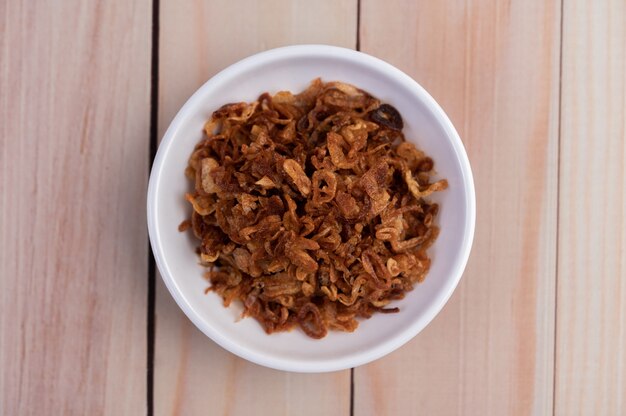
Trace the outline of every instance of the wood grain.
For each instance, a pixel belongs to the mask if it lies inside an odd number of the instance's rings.
[[[478,205],[477,231],[472,256],[461,285],[441,314],[416,339],[386,358],[355,370],[354,415],[453,415],[553,414],[618,415],[626,408],[626,144],[626,3],[622,0],[595,2],[580,0],[444,0],[361,0],[361,48],[403,69],[426,87],[448,112],[466,144],[474,170]],[[53,3],[0,0],[0,415],[80,414],[136,415],[146,413],[147,241],[144,210],[149,156],[150,70],[152,20],[150,0],[95,2],[60,0]],[[355,47],[357,30],[357,0],[303,2],[249,0],[245,2],[160,0],[160,66],[158,112],[160,136],[187,97],[214,73],[245,56],[272,47],[297,43],[323,43]],[[209,414],[350,415],[350,372],[304,375],[268,370],[241,360],[212,343],[187,320],[157,277],[155,366],[154,371],[154,414]]]
[[[161,32],[159,94],[159,130],[161,136],[184,101],[203,83],[221,69],[252,53],[279,46],[301,43],[322,43],[353,47],[356,42],[356,1],[341,1],[291,2],[286,0],[235,2],[225,0],[192,3],[161,0]],[[345,415],[349,413],[350,393],[350,371],[321,375],[293,374],[266,369],[247,362],[221,349],[195,328],[177,307],[158,276],[157,285],[155,367],[155,414],[208,414]]]
[[[621,0],[598,2],[566,0],[564,4],[561,137],[560,156],[560,185],[558,251],[557,354],[555,415],[615,415],[624,413],[626,406],[626,269],[626,128],[626,3]]]
[[[421,414],[454,415],[550,414],[552,409],[556,247],[560,1],[516,0],[505,2],[493,0],[435,2],[400,0],[381,2],[362,0],[361,45],[363,51],[379,56],[406,71],[431,92],[449,114],[466,145],[475,176],[477,199],[477,227],[472,256],[460,286],[446,308],[425,331],[400,350],[372,364],[355,370],[355,415],[395,415],[413,411]]]
[[[145,201],[149,156],[149,117],[151,2],[139,0],[131,2],[90,2],[63,0],[52,2],[1,1],[0,10],[0,415],[85,414],[139,415],[146,412],[146,330],[147,238],[145,223]]]

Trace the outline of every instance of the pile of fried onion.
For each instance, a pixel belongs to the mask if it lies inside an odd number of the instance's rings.
[[[435,224],[438,205],[428,200],[427,196],[448,186],[445,180],[433,181],[433,160],[404,139],[402,118],[395,108],[348,84],[315,80],[302,93],[279,92],[274,95],[262,94],[256,102],[227,104],[215,111],[205,127],[205,138],[195,147],[185,174],[195,183],[194,191],[185,196],[194,208],[191,218],[180,225],[181,232],[190,228],[200,242],[198,252],[212,290],[220,294],[226,307],[235,299],[243,303],[244,315],[256,318],[268,333],[299,327],[311,338],[323,338],[329,329],[354,332],[358,325],[357,318],[368,318],[375,312],[397,312],[398,308],[387,307],[390,302],[401,298],[427,275],[430,265],[427,249],[437,237],[439,229]]]

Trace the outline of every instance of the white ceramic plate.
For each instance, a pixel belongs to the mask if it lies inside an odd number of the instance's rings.
[[[466,265],[473,237],[475,218],[475,197],[471,170],[462,142],[447,116],[430,95],[412,79],[396,68],[378,59],[356,51],[323,45],[301,45],[270,50],[247,58],[227,68],[208,81],[186,102],[169,127],[159,147],[150,177],[147,209],[150,239],[158,267],[166,285],[179,306],[199,329],[224,348],[252,362],[277,369],[301,372],[320,372],[340,370],[364,364],[388,354],[408,341],[423,329],[442,308],[456,287]],[[275,93],[280,90],[302,91],[316,76],[328,81],[336,80],[354,84],[397,108],[403,116],[406,137],[433,158],[439,177],[448,179],[449,189],[436,195],[434,199],[440,203],[439,223],[442,231],[429,252],[433,260],[431,269],[424,283],[419,285],[402,300],[390,305],[400,307],[399,314],[378,314],[362,322],[354,333],[331,332],[322,340],[310,339],[300,329],[268,336],[253,318],[238,320],[242,307],[223,307],[219,296],[213,293],[204,294],[207,283],[202,276],[204,269],[199,265],[195,249],[197,242],[187,233],[177,232],[178,224],[190,216],[190,205],[182,198],[190,186],[183,173],[195,144],[202,138],[202,126],[215,110],[225,103],[254,100],[263,92]]]

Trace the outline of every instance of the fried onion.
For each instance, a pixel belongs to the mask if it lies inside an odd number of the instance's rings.
[[[447,180],[432,181],[434,161],[403,138],[403,118],[394,107],[349,84],[316,80],[302,93],[279,92],[273,96],[264,92],[256,102],[227,104],[216,110],[205,126],[205,138],[195,147],[185,173],[194,183],[194,191],[185,195],[194,210],[191,218],[180,225],[180,231],[191,230],[200,243],[198,248],[201,264],[210,269],[206,274],[211,289],[221,296],[226,307],[235,299],[243,303],[245,316],[255,317],[268,334],[300,327],[306,335],[316,339],[324,337],[329,330],[355,331],[359,318],[369,318],[375,313],[395,313],[399,308],[386,308],[390,302],[401,298],[427,275],[431,262],[426,251],[440,232],[434,222],[439,206],[426,198],[433,193],[448,188]]]

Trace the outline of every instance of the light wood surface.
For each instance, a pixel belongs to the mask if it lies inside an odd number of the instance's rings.
[[[228,0],[180,5],[176,0],[161,0],[159,103],[159,130],[161,136],[184,101],[202,84],[221,69],[248,55],[274,47],[300,43],[323,43],[353,48],[356,43],[356,2],[327,0],[314,2],[266,1],[233,2]],[[319,375],[293,374],[268,369],[252,364],[229,353],[207,340],[206,336],[197,330],[177,307],[159,278],[157,286],[155,378],[155,415],[201,414],[347,415],[350,407],[350,370]]]
[[[106,3],[63,0],[53,2],[1,1],[0,11],[0,415],[89,415],[93,414],[138,415],[146,413],[146,324],[148,271],[145,196],[149,159],[149,141],[151,2],[145,1]]]
[[[549,414],[552,410],[557,201],[557,188],[560,3],[556,1],[537,1],[423,2],[397,0],[385,3],[366,0],[362,2],[361,45],[363,51],[379,56],[406,71],[431,92],[447,111],[465,143],[473,168],[477,197],[477,225],[472,255],[460,286],[444,310],[427,329],[402,349],[374,363],[355,370],[355,415],[394,415],[417,409],[423,414],[509,415],[516,414]],[[381,20],[397,22],[389,26],[375,24]]]
[[[598,2],[568,0],[564,5],[560,177],[556,368],[556,397],[555,414],[617,415],[626,412],[626,273],[626,43],[626,3],[621,0]]]
[[[449,0],[235,1],[116,0],[105,2],[0,0],[0,415],[152,415],[527,415],[619,415],[626,412],[626,120],[626,3],[622,0]],[[440,315],[415,339],[385,358],[354,370],[315,375],[285,373],[255,366],[221,349],[197,330],[179,310],[157,275],[150,275],[145,215],[145,195],[150,157],[150,108],[157,112],[156,136],[161,137],[173,116],[191,93],[220,69],[254,52],[296,43],[325,43],[360,49],[397,65],[422,84],[447,111],[466,145],[475,175],[478,208],[475,244],[462,283]],[[153,310],[147,287],[152,278],[157,286]],[[150,103],[152,74],[159,94]],[[151,58],[158,58],[158,71],[152,72]],[[159,49],[151,43],[159,28]]]

